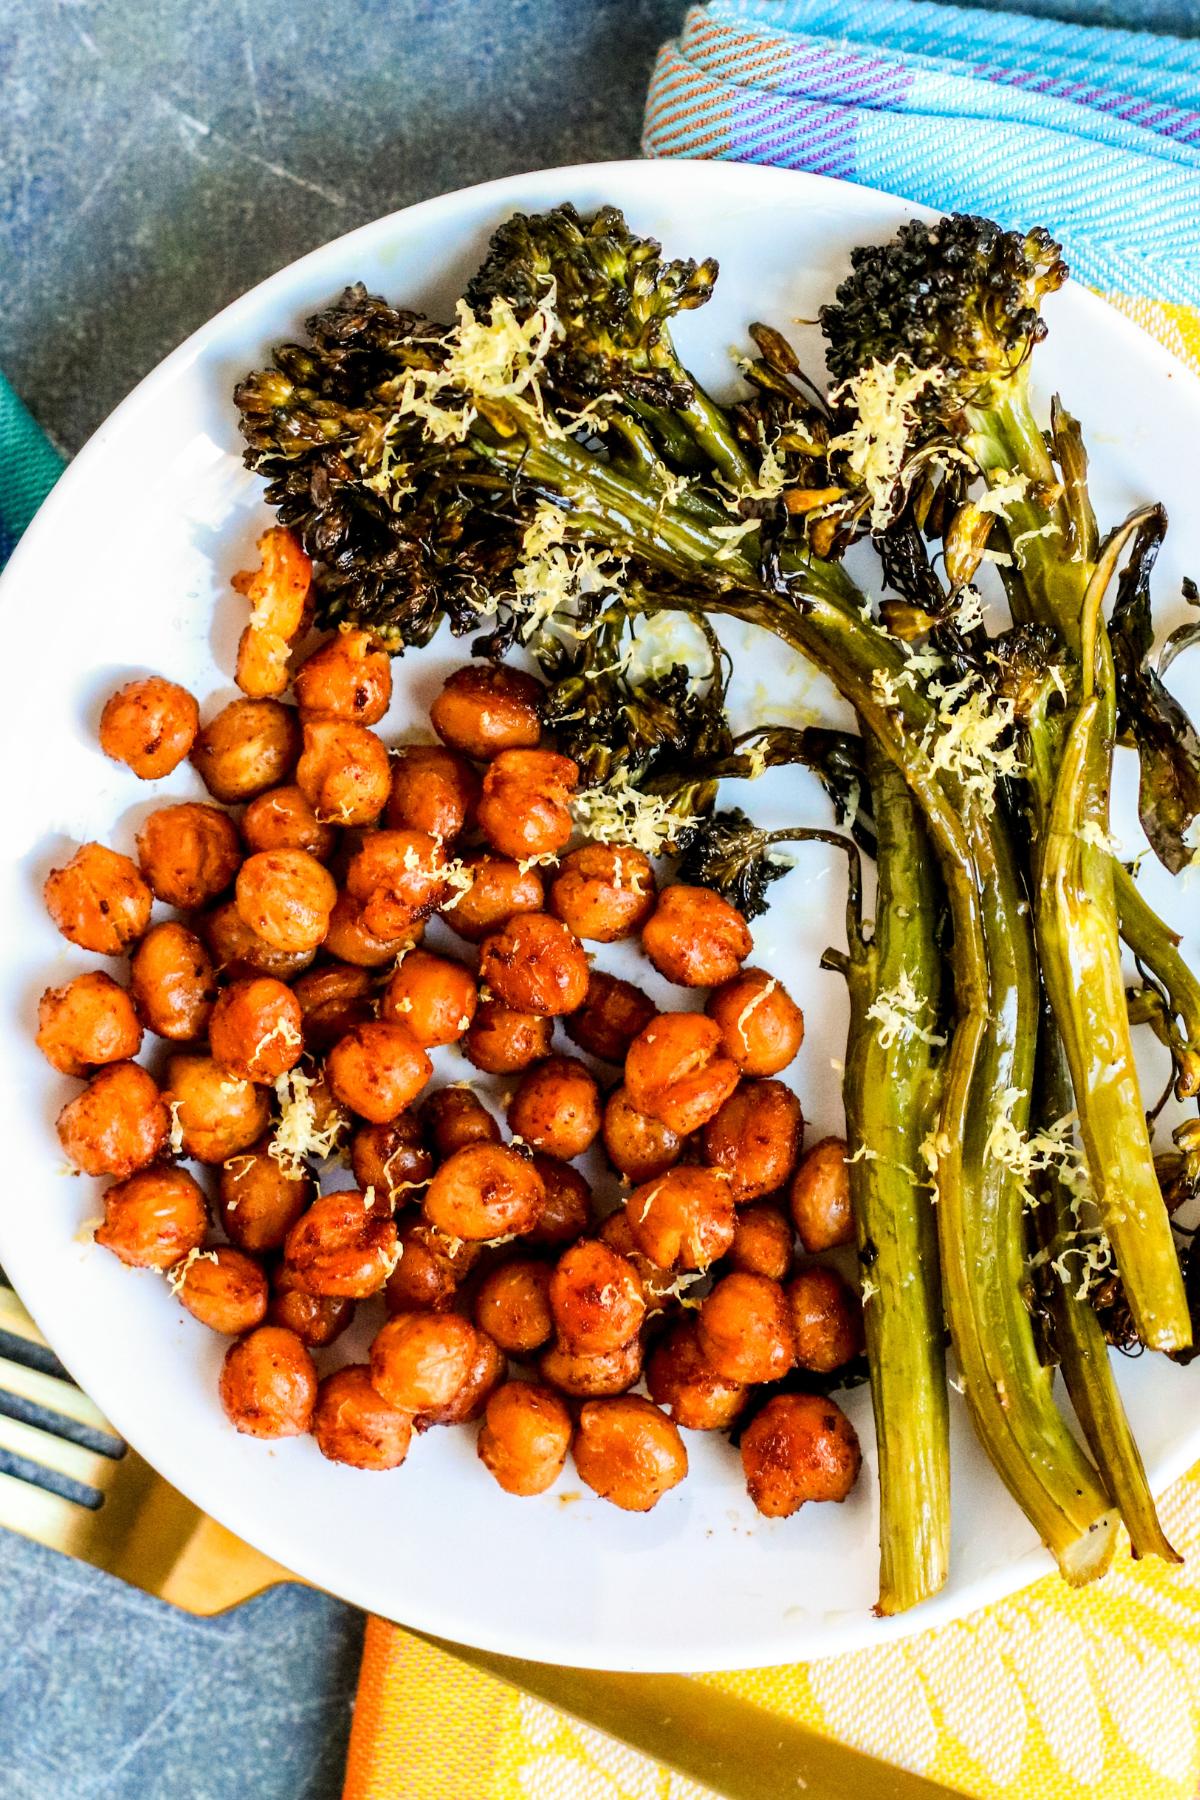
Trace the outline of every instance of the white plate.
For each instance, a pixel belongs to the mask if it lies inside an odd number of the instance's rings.
[[[0,716],[7,826],[0,913],[5,923],[0,1034],[6,1175],[0,1211],[0,1260],[63,1361],[127,1439],[173,1483],[232,1530],[322,1587],[404,1623],[492,1650],[580,1666],[693,1671],[775,1663],[861,1647],[948,1619],[1035,1578],[1049,1561],[975,1448],[955,1395],[953,1576],[941,1597],[904,1619],[875,1620],[876,1512],[873,1444],[865,1389],[847,1400],[867,1452],[863,1478],[846,1506],[807,1507],[791,1521],[763,1521],[746,1500],[737,1455],[723,1440],[688,1434],[691,1476],[648,1517],[627,1516],[591,1497],[569,1468],[553,1493],[534,1501],[506,1498],[477,1466],[471,1430],[429,1432],[399,1472],[370,1477],[323,1462],[311,1440],[264,1446],[230,1430],[215,1398],[223,1343],[187,1318],[159,1278],[133,1275],[79,1234],[97,1210],[98,1183],[63,1178],[52,1118],[73,1085],[53,1076],[30,1042],[40,990],[97,961],[63,945],[41,910],[41,879],[78,839],[96,836],[128,851],[139,819],[161,800],[201,793],[188,768],[151,790],[99,755],[94,738],[101,699],[134,671],[160,671],[224,703],[243,606],[227,586],[267,519],[257,480],[244,472],[230,391],[235,380],[349,281],[359,278],[401,303],[446,307],[476,261],[489,230],[512,209],[614,202],[676,254],[718,254],[724,269],[713,304],[679,322],[683,356],[719,389],[732,382],[729,350],[758,316],[787,329],[829,297],[853,243],[888,234],[915,209],[887,195],[794,173],[711,163],[629,162],[531,174],[433,200],[349,234],[265,282],[192,337],[135,391],[81,453],[28,533],[3,581],[2,614],[10,664]],[[1157,593],[1174,601],[1184,568],[1200,569],[1193,491],[1200,388],[1170,357],[1091,295],[1070,288],[1049,306],[1052,335],[1037,359],[1042,398],[1057,384],[1086,424],[1102,516],[1111,521],[1147,497],[1163,498],[1177,521],[1158,566]],[[817,972],[820,950],[839,937],[844,875],[835,853],[807,849],[756,931],[757,949],[805,1004],[810,1035],[793,1072],[814,1137],[841,1125],[835,1072],[845,1025],[839,978]],[[1122,1384],[1158,1488],[1200,1455],[1195,1376],[1150,1356],[1121,1366]],[[810,717],[836,710],[824,685],[770,644],[736,634],[739,716]],[[462,650],[445,638],[396,666],[398,694],[385,737],[412,725]],[[828,811],[810,779],[780,773],[757,785],[752,804],[765,821],[821,822]],[[1178,923],[1195,910],[1195,893],[1148,875],[1147,887]],[[818,333],[791,326],[805,358],[819,364]]]

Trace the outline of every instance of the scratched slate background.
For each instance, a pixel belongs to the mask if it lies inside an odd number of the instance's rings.
[[[133,384],[181,339],[236,295],[318,243],[399,206],[476,180],[534,167],[636,154],[644,88],[656,45],[679,24],[683,0],[51,0],[0,0],[0,366],[64,450],[75,450]],[[51,1553],[0,1537],[0,1800],[331,1800],[339,1791],[361,1638],[361,1618],[332,1599],[283,1588],[216,1622],[189,1620]],[[1200,0],[1024,0],[1024,11],[1200,35]]]

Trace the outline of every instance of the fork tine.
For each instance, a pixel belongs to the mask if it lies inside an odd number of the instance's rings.
[[[0,1398],[6,1393],[119,1441],[119,1436],[100,1411],[73,1383],[4,1357],[0,1357]]]
[[[23,1340],[42,1349],[50,1349],[47,1341],[29,1316],[16,1294],[10,1287],[0,1285],[0,1330]]]
[[[99,1515],[75,1502],[6,1473],[0,1473],[0,1525],[29,1538],[47,1547],[86,1561],[93,1561],[92,1547],[95,1539],[95,1521]]]
[[[119,1459],[96,1453],[43,1429],[0,1413],[0,1449],[92,1489],[106,1491],[119,1467]]]

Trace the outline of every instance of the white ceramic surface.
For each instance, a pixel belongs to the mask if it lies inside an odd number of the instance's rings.
[[[853,243],[888,233],[915,209],[889,196],[789,172],[707,163],[639,161],[532,174],[436,199],[366,227],[302,259],[235,303],[168,358],[110,418],[70,468],[13,559],[0,591],[8,670],[0,716],[7,854],[1,874],[0,1037],[6,1176],[0,1202],[0,1260],[63,1361],[135,1447],[207,1512],[296,1571],[349,1600],[419,1628],[498,1651],[583,1666],[694,1671],[779,1662],[865,1646],[960,1614],[1043,1573],[1049,1561],[979,1455],[954,1398],[954,1572],[942,1596],[905,1619],[875,1620],[876,1510],[872,1432],[865,1388],[847,1399],[867,1456],[862,1481],[844,1507],[807,1507],[791,1521],[760,1520],[745,1497],[737,1456],[723,1440],[688,1434],[691,1476],[648,1517],[627,1516],[591,1497],[569,1468],[553,1493],[533,1501],[505,1497],[475,1462],[473,1430],[431,1431],[394,1474],[369,1476],[325,1463],[311,1441],[266,1445],[235,1435],[217,1405],[216,1380],[224,1345],[185,1315],[160,1279],[130,1274],[79,1229],[97,1214],[98,1184],[64,1177],[52,1119],[74,1085],[52,1074],[30,1042],[38,993],[99,960],[65,946],[42,913],[40,882],[80,839],[96,836],[128,851],[139,820],[161,800],[201,794],[189,768],[150,789],[98,754],[94,731],[102,698],[133,672],[160,671],[194,688],[208,713],[231,696],[232,657],[245,605],[227,587],[268,518],[257,481],[241,467],[232,382],[354,278],[400,302],[447,306],[494,225],[512,209],[613,201],[676,254],[718,254],[724,270],[713,303],[678,324],[683,357],[720,390],[735,380],[728,354],[756,316],[791,329],[809,365],[819,365],[819,334],[801,325],[831,293]],[[1043,401],[1056,384],[1086,424],[1102,518],[1110,522],[1147,497],[1163,498],[1176,521],[1155,580],[1164,626],[1178,621],[1180,574],[1200,568],[1194,489],[1200,386],[1164,352],[1091,295],[1069,288],[1047,308],[1052,332],[1036,363]],[[818,972],[819,952],[839,937],[844,875],[835,852],[806,848],[755,931],[756,949],[804,1003],[810,1035],[791,1073],[815,1137],[841,1124],[836,1073],[845,1024],[839,978]],[[1121,1366],[1121,1379],[1157,1487],[1200,1456],[1196,1373],[1148,1356]],[[735,628],[737,721],[837,716],[826,686],[768,642]],[[381,732],[391,740],[413,725],[462,650],[446,637],[396,666],[398,696]],[[766,823],[823,822],[828,808],[809,778],[778,772],[738,796]],[[1180,926],[1196,918],[1196,890],[1147,869],[1146,888]],[[1133,847],[1127,772],[1120,824]],[[466,1072],[446,1055],[441,1079]],[[1171,676],[1183,692],[1186,658]]]

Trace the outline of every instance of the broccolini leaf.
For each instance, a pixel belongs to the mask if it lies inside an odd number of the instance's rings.
[[[756,826],[742,810],[735,808],[717,813],[686,834],[677,878],[684,883],[711,887],[740,910],[747,919],[758,917],[767,910],[766,890],[772,882],[788,873],[790,864],[770,854],[770,834]]]

